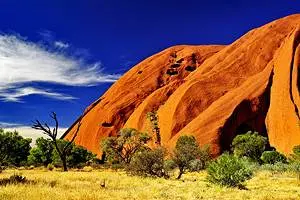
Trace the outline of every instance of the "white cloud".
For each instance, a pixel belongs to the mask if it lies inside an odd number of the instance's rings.
[[[70,86],[90,86],[102,82],[115,82],[119,77],[119,75],[111,75],[102,73],[101,63],[99,62],[91,64],[87,64],[84,60],[84,58],[73,57],[68,55],[62,51],[51,50],[51,48],[40,44],[34,43],[13,35],[0,35],[0,99],[7,101],[21,101],[21,97],[33,94],[43,95],[52,98],[63,100],[73,99],[70,96],[43,88],[37,88],[25,86],[33,82],[43,82],[52,83]],[[61,43],[59,45],[63,46],[68,44]]]
[[[22,88],[18,88],[16,89],[12,92],[0,92],[0,100],[2,100],[8,102],[23,102],[21,101],[21,97],[22,97],[30,95],[40,95],[49,97],[54,99],[61,100],[72,100],[77,98],[64,94],[60,93],[52,92],[47,91],[31,87],[24,87]]]
[[[69,47],[69,44],[67,43],[65,43],[61,41],[56,41],[55,40],[54,45],[59,48],[64,49]]]

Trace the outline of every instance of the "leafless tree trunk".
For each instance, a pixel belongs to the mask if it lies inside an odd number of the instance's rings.
[[[77,136],[81,125],[81,117],[78,123],[77,129],[72,138],[66,145],[61,148],[59,148],[58,143],[58,137],[57,139],[58,129],[59,125],[56,113],[54,112],[53,111],[50,115],[50,116],[55,122],[55,126],[52,131],[47,123],[42,124],[39,120],[37,120],[33,123],[32,128],[38,130],[42,131],[42,133],[50,137],[54,145],[55,149],[56,149],[61,160],[63,165],[63,171],[68,171],[67,166],[67,156],[66,154],[69,149]]]

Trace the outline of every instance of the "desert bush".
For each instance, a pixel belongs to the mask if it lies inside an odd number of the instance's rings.
[[[287,162],[287,158],[282,154],[276,151],[265,151],[262,153],[261,160],[264,162],[262,163],[269,164],[274,164],[278,162],[285,163]]]
[[[208,174],[207,178],[209,182],[223,186],[232,187],[242,187],[244,182],[249,179],[253,176],[253,173],[251,169],[246,166],[242,159],[239,158],[233,155],[227,154],[229,153],[224,153],[224,154],[214,161],[210,163],[207,169]]]
[[[126,129],[121,129],[121,130],[118,137],[109,137],[102,141],[101,144],[102,151],[105,152],[107,158],[110,163],[116,162],[121,163],[129,164],[135,153],[141,150],[144,146],[150,139],[150,138],[146,133],[142,133],[136,130],[137,129],[128,128],[124,128]]]
[[[247,157],[253,160],[253,161],[260,162],[260,158],[265,149],[265,148],[267,144],[267,138],[259,135],[257,132],[252,132],[250,131],[245,134],[239,135],[238,135],[234,138],[232,144],[232,148],[234,155],[238,156],[239,157]]]
[[[157,148],[152,150],[150,149],[145,149],[135,154],[131,162],[126,168],[126,172],[131,175],[145,176],[159,177],[163,177],[167,178],[168,174],[165,168],[164,161],[165,155],[166,157],[166,153],[165,149],[161,148]]]
[[[173,156],[173,160],[179,169],[179,173],[177,179],[180,179],[182,175],[183,174],[188,170],[191,165],[190,162],[197,159],[198,166],[196,167],[201,167],[203,170],[206,164],[210,159],[209,149],[207,147],[203,148],[200,148],[196,140],[193,136],[182,136],[177,140]]]

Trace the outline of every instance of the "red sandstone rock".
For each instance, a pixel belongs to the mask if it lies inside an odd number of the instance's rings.
[[[293,15],[278,20],[251,31],[230,45],[226,46],[177,46],[169,48],[143,61],[131,69],[123,76],[97,101],[86,110],[82,121],[82,125],[76,143],[86,147],[96,153],[100,153],[99,140],[111,135],[115,135],[123,127],[130,127],[151,133],[151,127],[146,117],[146,113],[150,111],[157,111],[161,130],[162,145],[172,148],[179,136],[186,134],[194,135],[201,145],[210,144],[212,151],[215,155],[229,148],[234,135],[250,130],[255,130],[268,135],[271,144],[281,152],[290,153],[293,146],[300,144],[300,136],[299,113],[300,106],[299,87],[300,77],[299,73],[300,61],[300,36],[298,27],[300,23],[300,15]],[[77,121],[66,133],[65,138],[70,138],[75,129]]]

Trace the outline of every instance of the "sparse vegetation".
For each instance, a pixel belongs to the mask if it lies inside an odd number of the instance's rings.
[[[30,146],[26,155],[30,152],[27,162],[19,162],[18,170],[29,174],[29,168],[32,173],[39,173],[38,170],[27,166],[33,164],[38,167],[44,166],[43,173],[59,174],[62,166],[65,171],[64,161],[61,160],[61,156],[57,149],[64,153],[65,162],[67,167],[80,169],[76,169],[78,173],[90,172],[85,174],[109,174],[113,177],[118,174],[123,176],[118,183],[125,182],[129,179],[139,182],[143,180],[152,182],[151,188],[156,187],[154,183],[161,183],[163,179],[165,184],[175,183],[168,189],[174,193],[173,188],[180,190],[178,184],[175,179],[183,179],[183,183],[187,181],[190,183],[184,187],[188,188],[193,184],[201,185],[208,190],[214,193],[217,191],[215,185],[207,185],[205,180],[217,185],[242,189],[246,189],[245,181],[247,181],[247,189],[252,190],[256,190],[251,183],[256,182],[251,180],[254,174],[255,169],[256,179],[262,174],[269,173],[268,177],[273,176],[284,176],[288,173],[291,178],[300,181],[300,146],[294,147],[293,152],[288,161],[285,156],[275,151],[264,151],[267,143],[267,138],[261,136],[257,133],[248,132],[245,134],[236,136],[232,143],[233,154],[225,153],[220,156],[215,160],[211,162],[210,152],[208,146],[200,147],[196,140],[193,136],[180,136],[173,151],[168,153],[161,144],[160,139],[160,132],[157,115],[156,113],[148,113],[147,117],[152,124],[153,136],[158,146],[151,148],[147,146],[147,142],[152,138],[146,134],[130,128],[122,129],[117,137],[109,137],[101,143],[102,150],[106,156],[106,163],[96,166],[95,155],[80,146],[76,146],[73,142],[56,139],[58,123],[52,132],[47,124],[42,125],[37,121],[34,127],[40,130],[43,130],[45,134],[51,135],[51,140],[42,138],[37,139],[36,146],[30,150]],[[37,188],[31,188],[33,184],[37,184],[45,188],[61,188],[65,192],[65,187],[56,179],[49,180],[41,178],[28,180],[25,176],[14,174],[6,177],[10,170],[6,170],[0,176],[4,176],[0,181],[0,187],[5,185],[5,188],[13,187],[32,190]],[[111,187],[111,179],[107,177],[99,177],[98,183],[92,182],[89,183],[91,188],[105,188],[105,190],[116,189]],[[175,195],[163,196],[159,198],[156,196],[152,197],[156,199],[168,199],[178,197],[179,193]],[[197,198],[207,197],[208,193],[202,190],[197,193]],[[90,199],[104,198],[103,193],[96,192]],[[6,200],[9,195],[0,190],[0,199],[4,195]],[[68,172],[73,175],[69,177],[70,181],[76,176],[75,172]],[[10,145],[14,146],[15,141],[18,145],[23,144],[13,140]],[[143,179],[138,177],[150,177],[159,179]],[[131,183],[125,191],[130,191],[132,187]],[[89,190],[90,188],[85,187],[81,187],[80,190]],[[214,199],[223,196],[219,194],[213,196]],[[107,172],[107,167],[114,170],[114,172]],[[5,152],[9,152],[4,150],[5,144],[0,151]],[[190,196],[184,196],[183,199],[190,199]],[[79,195],[79,199],[85,199],[87,198]],[[105,172],[99,172],[98,169],[105,170]],[[51,117],[57,122],[56,116]],[[129,175],[135,176],[125,176],[124,171]],[[17,133],[9,133],[10,134],[18,136]],[[96,168],[92,167],[91,163],[95,164]],[[112,198],[111,193],[106,196]],[[130,198],[135,198],[130,194],[128,194]],[[10,200],[16,197],[11,195]],[[2,157],[4,161],[8,157]],[[247,196],[248,200],[253,196]],[[263,179],[266,175],[259,177]],[[50,198],[54,200],[57,196]],[[16,166],[17,161],[12,165]],[[119,195],[116,199],[121,199]],[[59,181],[62,175],[59,175]],[[72,140],[77,136],[73,136]],[[183,178],[182,174],[186,174]],[[39,195],[36,199],[40,199]],[[143,193],[138,194],[143,196]],[[228,189],[221,189],[229,191]]]
[[[202,171],[199,173],[186,173],[180,182],[173,177],[169,179],[159,178],[142,178],[138,176],[128,176],[124,171],[98,170],[94,170],[91,172],[76,172],[71,169],[67,172],[63,173],[59,171],[48,171],[36,169],[34,170],[23,170],[22,175],[36,183],[32,184],[23,184],[0,186],[0,199],[7,200],[58,200],[65,199],[88,200],[111,199],[117,200],[130,199],[154,199],[158,200],[181,199],[185,200],[198,199],[222,199],[239,200],[243,199],[252,200],[279,200],[288,199],[293,200],[300,199],[300,190],[299,183],[292,173],[287,172],[280,174],[273,174],[266,171],[258,171],[253,179],[247,181],[247,190],[241,190],[233,188],[219,187],[218,185],[208,184],[205,178],[208,172]],[[15,170],[6,170],[5,173],[0,174],[0,178],[8,178],[16,172]]]

